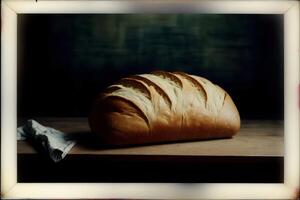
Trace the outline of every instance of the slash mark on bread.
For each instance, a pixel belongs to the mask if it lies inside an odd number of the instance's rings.
[[[147,116],[140,107],[135,104],[132,100],[125,98],[121,96],[113,95],[109,95],[111,96],[106,97],[106,99],[119,99],[124,102],[125,102],[131,107],[136,109],[137,113],[136,113],[139,117],[143,119],[147,125],[149,129],[149,133],[151,131],[150,124],[149,120]]]
[[[130,76],[133,78],[139,80],[143,82],[149,86],[151,86],[155,89],[157,93],[161,95],[168,106],[170,110],[172,106],[172,102],[167,93],[155,83],[152,81],[144,77],[137,75],[133,75],[135,76]]]

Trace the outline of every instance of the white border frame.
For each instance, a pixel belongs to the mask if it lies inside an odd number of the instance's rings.
[[[1,134],[1,198],[17,198],[96,198],[173,199],[193,199],[197,198],[212,199],[239,199],[243,198],[252,199],[290,199],[295,193],[295,189],[299,187],[299,129],[298,96],[299,72],[299,1],[230,1],[164,0],[118,0],[88,1],[36,1],[7,0],[2,2],[2,6],[1,65],[2,69],[1,86],[2,92],[1,117],[2,121]],[[16,102],[17,38],[17,13],[223,13],[284,14],[284,74],[285,80],[284,84],[285,102],[285,130],[284,184],[184,184],[168,183],[164,184],[144,183],[81,183],[17,183],[17,173],[16,116]]]

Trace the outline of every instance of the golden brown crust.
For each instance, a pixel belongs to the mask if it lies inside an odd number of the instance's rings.
[[[238,111],[234,103],[231,98],[223,89],[204,78],[180,72],[173,73],[161,71],[157,71],[149,74],[136,75],[123,79],[111,86],[100,95],[96,101],[91,111],[89,121],[92,132],[97,133],[107,143],[113,145],[128,145],[177,141],[219,138],[231,137],[239,131],[240,127],[240,119]]]

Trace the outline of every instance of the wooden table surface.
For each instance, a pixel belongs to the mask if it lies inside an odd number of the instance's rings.
[[[196,182],[241,183],[245,182],[252,183],[281,183],[283,180],[283,158],[284,152],[283,121],[242,121],[240,132],[232,138],[228,139],[223,139],[175,143],[161,144],[120,148],[109,148],[102,145],[95,139],[90,131],[86,118],[41,118],[36,120],[46,126],[53,127],[66,133],[70,137],[79,141],[62,161],[55,163],[45,156],[45,154],[38,153],[34,148],[25,141],[18,141],[18,181],[21,182]]]
[[[283,123],[280,121],[243,121],[240,132],[232,138],[226,139],[209,140],[201,141],[186,142],[162,144],[121,148],[109,148],[97,145],[95,140],[93,140],[93,135],[90,131],[87,120],[86,118],[45,118],[37,120],[43,125],[52,127],[67,133],[70,137],[75,138],[79,141],[68,154],[72,154],[105,155],[161,155],[184,156],[283,156],[284,152],[283,143]],[[24,141],[18,141],[18,154],[31,154],[36,153],[35,149],[26,142]]]

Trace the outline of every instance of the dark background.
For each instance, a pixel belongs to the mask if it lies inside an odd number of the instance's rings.
[[[92,100],[98,92],[118,79],[126,75],[149,72],[153,70],[183,71],[193,74],[202,76],[223,87],[232,97],[238,107],[242,119],[283,119],[283,19],[281,15],[255,15],[237,14],[233,15],[201,14],[167,14],[161,15],[155,14],[131,15],[91,14],[18,14],[18,117],[25,118],[48,116],[59,117],[59,116],[74,117],[87,116]]]

